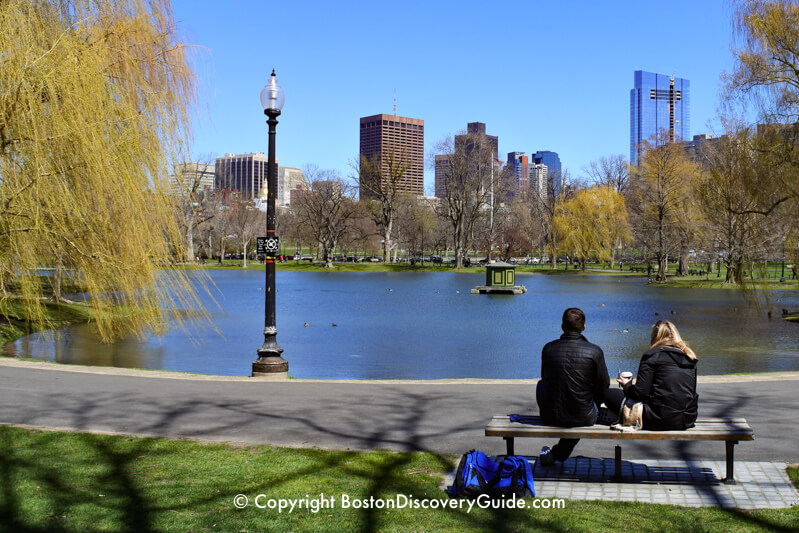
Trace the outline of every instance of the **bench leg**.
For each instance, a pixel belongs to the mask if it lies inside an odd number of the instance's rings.
[[[507,455],[510,456],[515,455],[514,450],[514,438],[512,437],[503,437],[506,442]]]
[[[615,447],[615,462],[614,479],[617,481],[621,481],[621,476],[622,454],[622,450],[621,446],[617,444]]]
[[[724,483],[730,485],[735,485],[736,483],[734,476],[734,447],[739,441],[725,441],[726,445],[726,478],[724,479]]]

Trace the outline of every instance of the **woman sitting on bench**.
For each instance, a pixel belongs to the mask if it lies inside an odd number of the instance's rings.
[[[697,375],[697,356],[681,338],[677,328],[670,321],[658,321],[653,327],[651,335],[651,348],[643,354],[639,367],[637,379],[634,385],[631,378],[618,377],[617,382],[622,385],[624,397],[643,404],[643,430],[683,430],[693,427],[697,418],[698,395],[696,391]],[[615,411],[620,408],[622,399],[609,409]]]

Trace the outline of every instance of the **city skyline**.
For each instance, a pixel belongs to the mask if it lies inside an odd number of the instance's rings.
[[[548,20],[529,35],[492,29],[487,40],[478,46],[468,46],[469,29],[488,20],[483,5],[475,2],[405,3],[401,6],[376,5],[367,10],[355,2],[276,4],[268,9],[254,2],[234,3],[221,11],[208,1],[175,0],[173,12],[184,41],[199,46],[195,64],[199,82],[198,109],[194,114],[193,159],[202,161],[204,155],[266,151],[266,127],[257,97],[273,66],[287,99],[278,125],[277,154],[286,165],[298,167],[311,163],[349,175],[359,152],[358,118],[378,113],[392,114],[396,89],[397,114],[425,120],[425,194],[432,194],[434,172],[431,157],[438,140],[460,133],[467,122],[484,122],[500,138],[499,155],[514,151],[550,150],[559,153],[564,169],[579,178],[588,162],[613,154],[629,155],[629,96],[631,75],[636,70],[674,74],[691,80],[691,132],[718,134],[714,127],[722,73],[732,66],[729,4],[676,2],[675,8],[691,14],[681,19],[680,39],[664,38],[675,31],[669,19],[661,16],[657,6],[622,3],[611,8],[587,2],[566,6],[500,2],[491,13],[500,17],[513,10],[514,17]],[[378,39],[374,27],[388,28]],[[219,31],[226,27],[237,27],[235,32]]]

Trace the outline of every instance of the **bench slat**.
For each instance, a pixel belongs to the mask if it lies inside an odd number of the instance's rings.
[[[602,425],[568,428],[555,427],[544,425],[539,416],[523,416],[521,422],[510,422],[508,415],[495,415],[486,427],[485,436],[516,437],[556,437],[635,440],[739,440],[754,440],[753,431],[744,418],[699,418],[694,428],[681,431],[652,431],[648,430],[625,432],[614,430]]]

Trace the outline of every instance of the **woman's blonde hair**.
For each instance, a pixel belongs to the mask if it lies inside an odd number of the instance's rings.
[[[697,355],[687,345],[682,339],[676,327],[673,323],[663,320],[654,324],[651,334],[651,348],[662,346],[676,346],[686,354],[691,360],[697,360]]]

